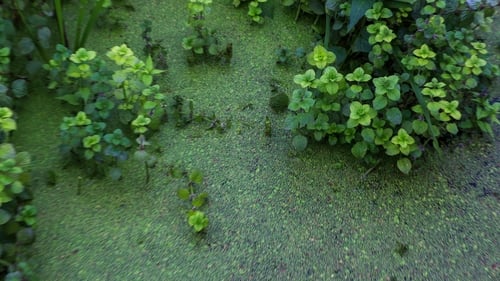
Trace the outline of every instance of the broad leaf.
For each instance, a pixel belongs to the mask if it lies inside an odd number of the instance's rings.
[[[307,137],[306,137],[302,135],[296,135],[292,140],[292,144],[295,149],[299,151],[304,151],[307,146],[308,142]]]
[[[406,158],[402,158],[397,161],[397,166],[399,170],[405,174],[408,174],[411,169],[412,165],[410,160],[409,159],[405,157]]]
[[[372,7],[375,1],[376,0],[353,0],[351,5],[351,9],[348,28],[348,32],[352,30],[354,27],[359,21],[365,15],[366,11]]]

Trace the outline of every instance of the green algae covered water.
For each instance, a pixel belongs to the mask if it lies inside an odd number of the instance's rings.
[[[68,111],[48,93],[33,94],[22,104],[15,140],[17,150],[28,150],[33,156],[35,203],[39,211],[36,242],[31,249],[31,263],[40,280],[62,281],[71,280],[422,280],[496,280],[500,279],[499,214],[499,141],[469,140],[447,151],[441,159],[432,154],[409,176],[402,176],[392,164],[383,164],[365,177],[366,167],[354,159],[347,148],[313,145],[304,152],[294,152],[290,145],[290,135],[283,130],[284,114],[276,114],[267,105],[271,94],[270,81],[280,81],[285,88],[294,86],[292,80],[298,68],[277,67],[275,51],[280,46],[291,48],[309,47],[314,35],[306,23],[294,23],[294,15],[277,8],[272,19],[267,19],[263,26],[250,25],[245,10],[232,8],[231,1],[215,1],[206,23],[216,29],[224,41],[233,43],[233,58],[230,65],[187,65],[181,41],[188,32],[185,22],[187,14],[184,1],[134,1],[135,11],[122,12],[127,28],[121,31],[97,30],[89,39],[88,47],[102,54],[111,47],[125,42],[138,53],[142,50],[140,23],[145,19],[153,21],[153,38],[161,39],[168,50],[169,71],[162,77],[161,86],[166,92],[193,99],[196,111],[212,112],[222,119],[231,119],[232,127],[223,135],[196,124],[180,130],[168,123],[152,139],[161,149],[157,166],[151,172],[151,181],[145,185],[143,166],[130,160],[124,168],[126,176],[118,182],[102,179],[89,179],[75,166],[64,168],[57,149],[59,123]],[[196,235],[188,226],[182,202],[176,197],[177,183],[167,176],[167,165],[177,162],[203,171],[210,204],[205,209],[211,222],[205,235]],[[49,170],[55,170],[58,178],[54,186],[45,185],[44,177]],[[266,116],[271,120],[271,137],[264,135]],[[496,24],[495,41],[499,42],[500,32]],[[81,195],[75,194],[80,183]]]

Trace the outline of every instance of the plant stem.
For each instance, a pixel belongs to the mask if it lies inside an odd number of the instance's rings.
[[[77,23],[75,35],[74,46],[73,45],[74,49],[73,51],[76,51],[80,46],[79,47],[81,28],[82,30],[82,22],[85,14],[85,10],[83,7],[83,5],[82,0],[80,0],[79,12],[78,13]],[[68,46],[67,46],[68,48],[70,47]]]
[[[327,12],[326,14],[325,25],[325,29],[324,46],[326,48],[328,48],[330,40],[331,26],[331,17]]]
[[[77,189],[77,195],[80,195],[81,193],[81,187],[83,178],[80,176],[78,176]]]
[[[149,167],[147,161],[144,162],[145,166],[145,170],[146,174],[145,183],[148,184],[150,179]]]
[[[69,43],[66,36],[66,32],[64,24],[63,15],[62,1],[60,0],[54,0],[54,6],[56,14],[57,21],[60,37],[60,42],[66,46],[67,48],[69,44]]]
[[[300,13],[301,6],[301,2],[299,1],[296,14],[295,19],[295,21],[297,21]]]
[[[106,0],[99,0],[96,4],[92,10],[92,12],[88,21],[85,27],[81,38],[80,39],[78,46],[75,46],[75,48],[84,46],[86,42],[91,29],[92,29],[99,15],[104,7],[103,8],[104,2]]]

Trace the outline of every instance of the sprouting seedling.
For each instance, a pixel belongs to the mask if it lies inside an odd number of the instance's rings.
[[[175,175],[187,177],[188,183],[186,187],[180,188],[178,189],[177,194],[180,199],[190,202],[190,208],[188,212],[188,223],[196,232],[200,232],[208,226],[208,219],[204,213],[199,210],[205,203],[208,196],[207,192],[197,192],[196,188],[203,183],[203,176],[202,172],[196,169],[189,172],[185,171],[183,172],[177,167],[173,167],[171,173],[174,177]]]
[[[156,163],[157,158],[149,154],[146,150],[146,146],[149,146],[150,144],[146,139],[144,135],[141,134],[136,140],[138,144],[138,148],[136,152],[134,154],[134,158],[137,160],[142,161],[144,162],[145,172],[146,173],[145,182],[146,184],[149,183],[150,175],[149,168],[154,166]]]
[[[191,210],[193,211],[188,212],[188,224],[193,227],[193,228],[196,232],[200,232],[205,229],[208,225],[209,224],[209,220],[206,216],[204,212],[195,210]]]

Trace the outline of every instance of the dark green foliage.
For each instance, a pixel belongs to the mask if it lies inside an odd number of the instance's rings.
[[[144,20],[141,26],[143,30],[142,37],[144,41],[144,45],[143,52],[146,57],[151,57],[155,63],[155,67],[162,69],[167,69],[168,67],[166,58],[167,54],[166,48],[162,44],[162,40],[153,40],[151,36],[152,28],[152,22],[149,20]]]
[[[291,112],[286,121],[286,127],[296,134],[292,142],[295,148],[304,149],[306,144],[305,135],[319,141],[324,140],[331,144],[350,144],[352,155],[372,165],[378,163],[384,154],[397,157],[396,167],[405,174],[410,172],[413,161],[421,156],[429,143],[439,152],[439,140],[463,133],[479,131],[493,136],[491,123],[499,123],[500,103],[494,102],[488,91],[491,81],[500,74],[499,67],[488,62],[489,55],[479,31],[488,31],[494,9],[486,5],[472,9],[465,4],[459,4],[455,1],[433,1],[402,0],[398,1],[324,1],[326,29],[323,45],[317,45],[307,57],[310,69],[294,77],[294,82],[301,87],[293,92],[288,108]],[[312,13],[322,16],[319,10],[310,6]],[[319,1],[301,1],[300,6],[303,10],[302,2],[319,3]],[[456,17],[463,19],[457,22]]]
[[[397,241],[396,244],[396,248],[395,246],[394,252],[401,257],[405,256],[407,253],[409,249],[408,245]]]
[[[270,83],[271,91],[271,96],[269,100],[269,105],[273,110],[274,111],[278,113],[283,112],[286,110],[289,102],[289,98],[285,91],[281,86],[279,81],[272,80]]]
[[[281,47],[276,50],[276,53],[277,59],[276,63],[282,65],[287,65],[291,64],[292,61],[298,61],[304,57],[305,56],[305,52],[304,48],[300,47],[298,48],[294,51],[293,52],[289,49],[285,47]]]
[[[48,60],[47,52],[51,47],[51,33],[49,17],[51,13],[50,7],[42,1],[21,1],[4,1],[0,7],[0,106],[13,106],[13,98],[20,98],[26,96],[29,90],[28,79],[34,77],[38,74],[41,69],[42,64]]]
[[[189,171],[185,170],[177,165],[171,165],[168,169],[168,174],[174,178],[180,179],[184,178],[187,182],[186,186],[182,187],[177,190],[177,195],[180,199],[189,203],[189,208],[187,212],[187,216],[188,224],[197,232],[202,232],[207,226],[208,228],[209,221],[204,212],[200,211],[207,201],[208,195],[206,192],[200,192],[199,190],[203,183],[203,176],[202,172],[196,169]]]
[[[24,152],[17,152],[12,144],[8,142],[8,134],[12,131],[16,129],[16,122],[11,118],[13,113],[9,108],[0,108],[0,131],[6,136],[0,144],[0,250],[0,278],[8,279],[14,276],[21,278],[30,278],[32,274],[24,260],[20,246],[33,243],[35,239],[35,234],[33,228],[36,223],[36,208],[30,202],[32,198],[32,194],[28,187],[30,180],[29,168],[30,162],[30,157],[28,153]]]
[[[62,144],[61,151],[72,158],[82,162],[89,174],[108,175],[113,179],[121,179],[121,172],[118,166],[120,162],[128,159],[128,149],[131,145],[129,131],[141,136],[158,129],[165,117],[165,95],[160,92],[159,85],[153,83],[153,77],[164,71],[154,68],[151,56],[144,61],[137,58],[131,49],[124,45],[113,47],[106,55],[119,68],[112,70],[108,67],[108,63],[97,56],[96,52],[81,48],[73,53],[63,45],[58,45],[57,50],[52,59],[44,67],[48,70],[51,81],[49,88],[55,90],[58,98],[82,109],[73,117],[65,117],[60,127]],[[146,182],[150,179],[148,172],[153,158],[147,153],[144,161],[147,173]],[[140,149],[136,154],[146,154],[145,149]]]

